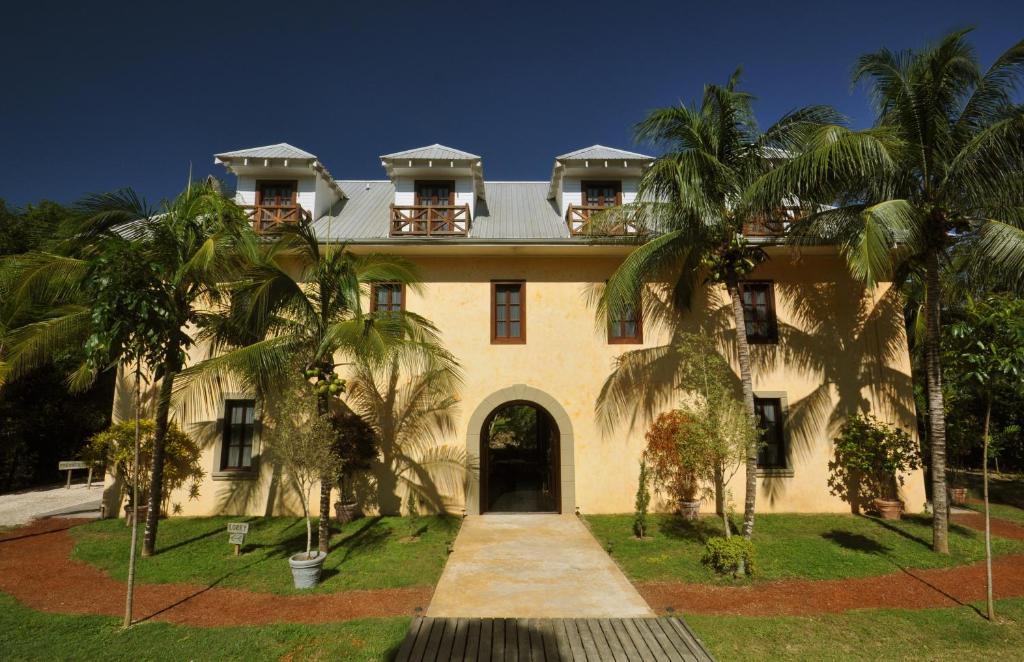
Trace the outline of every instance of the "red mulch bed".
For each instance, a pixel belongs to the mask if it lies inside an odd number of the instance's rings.
[[[196,626],[261,625],[275,623],[300,623],[311,624],[342,621],[356,618],[405,616],[426,609],[432,595],[432,587],[349,591],[339,593],[308,595],[278,595],[191,584],[136,584],[133,612],[137,620],[157,620]],[[70,559],[74,541],[66,531],[84,520],[47,519],[36,521],[25,527],[0,534],[0,589],[28,607],[45,612],[120,616],[124,614],[125,585],[91,565]]]
[[[920,570],[904,569],[897,573],[884,576],[835,580],[796,580],[776,581],[741,587],[726,587],[697,584],[651,582],[637,585],[641,595],[659,613],[671,610],[684,613],[762,616],[786,615],[805,616],[842,612],[856,609],[895,608],[912,609],[961,606],[985,598],[985,563],[941,569]],[[1024,596],[1024,554],[993,558],[993,576],[994,592],[997,598]],[[992,519],[992,534],[1005,538],[1024,539],[1024,527],[1002,520]],[[954,515],[956,523],[983,530],[984,518],[980,515]]]

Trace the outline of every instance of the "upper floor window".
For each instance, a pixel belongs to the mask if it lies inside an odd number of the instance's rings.
[[[392,313],[405,310],[404,284],[400,283],[374,283],[371,288],[371,310],[374,312],[379,312]]]
[[[742,282],[739,287],[743,306],[747,340],[752,343],[776,343],[778,335],[773,282]]]
[[[758,455],[758,468],[787,468],[786,450],[784,436],[782,403],[780,398],[763,398],[755,397],[755,410],[759,427],[762,431],[762,443]]]
[[[637,344],[643,342],[640,308],[638,304],[616,314],[610,315],[608,338],[608,342],[614,344]]]
[[[415,204],[425,206],[453,206],[455,203],[455,187],[453,181],[415,181]]]
[[[493,344],[522,344],[526,342],[526,328],[525,281],[492,281],[492,289],[491,340]]]
[[[221,454],[221,471],[242,470],[252,469],[252,461],[253,443],[255,428],[255,400],[226,400],[225,405],[225,411],[223,427],[223,446]]]
[[[301,219],[302,213],[298,205],[298,187],[296,181],[257,181],[254,217],[257,231],[266,230],[277,224],[284,223],[298,223]]]
[[[611,207],[621,205],[621,182],[615,181],[605,181],[601,182],[591,181],[582,182],[583,205],[589,207]]]

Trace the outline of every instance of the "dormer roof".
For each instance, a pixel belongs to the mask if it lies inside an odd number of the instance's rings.
[[[637,153],[596,144],[591,146],[579,149],[556,157],[556,161],[609,160],[637,160],[654,161],[653,157]]]
[[[238,150],[215,155],[215,158],[219,160],[241,158],[261,158],[284,159],[296,159],[300,160],[307,159],[315,160],[317,157],[310,153],[286,143],[278,143],[276,144]]]
[[[478,160],[482,157],[467,152],[435,143],[432,145],[406,150],[380,156],[381,160],[407,159],[418,160]]]

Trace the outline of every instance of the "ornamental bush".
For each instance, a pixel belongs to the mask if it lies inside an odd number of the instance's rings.
[[[742,574],[753,576],[755,569],[755,548],[751,540],[738,536],[732,536],[728,538],[720,537],[713,537],[708,540],[702,558],[702,563],[711,567],[720,574],[729,574],[735,578]]]
[[[641,460],[640,465],[638,487],[635,499],[635,509],[633,526],[633,530],[636,537],[641,539],[645,537],[647,530],[647,517],[651,496],[648,488],[649,474],[647,465],[645,460]]]
[[[839,436],[835,439],[834,458],[829,463],[829,474],[828,483],[831,493],[851,503],[855,508],[874,499],[898,500],[898,490],[904,483],[904,474],[921,467],[920,451],[917,443],[904,430],[879,422],[872,414],[850,416],[840,430]]]
[[[699,488],[700,469],[704,464],[704,458],[698,458],[695,454],[689,453],[680,440],[685,437],[684,429],[694,421],[687,414],[679,410],[673,410],[659,415],[646,434],[647,447],[644,454],[644,458],[650,467],[651,478],[656,488],[663,491],[674,501],[693,501],[697,499]]]

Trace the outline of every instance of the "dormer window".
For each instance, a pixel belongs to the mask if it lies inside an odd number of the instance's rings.
[[[602,182],[582,181],[583,206],[586,208],[602,208],[622,205],[622,192],[621,181],[606,181]]]
[[[453,181],[416,181],[415,185],[416,191],[415,204],[422,206],[445,207],[450,207],[455,205],[455,187]]]
[[[258,181],[256,188],[256,202],[254,212],[254,221],[255,229],[259,232],[267,231],[277,225],[289,223],[297,223],[301,220],[303,211],[298,203],[298,181]]]
[[[391,206],[389,236],[394,237],[424,238],[431,237],[449,238],[469,235],[476,203],[485,199],[481,159],[478,155],[436,144],[381,156],[381,162],[395,186],[395,199]]]

